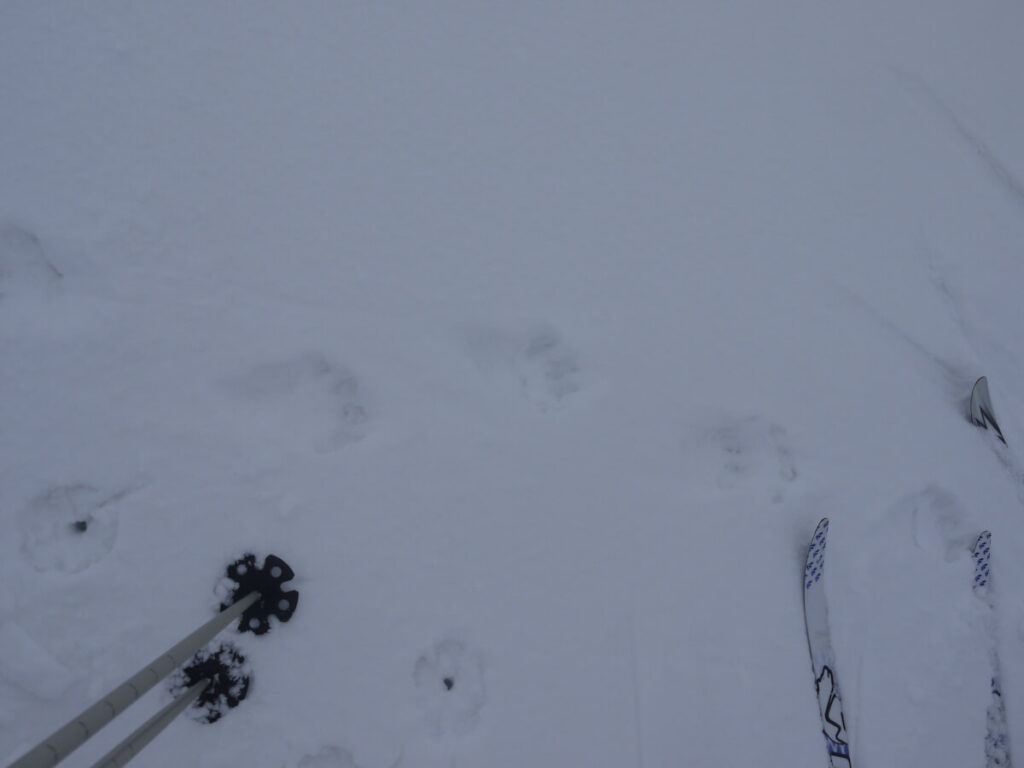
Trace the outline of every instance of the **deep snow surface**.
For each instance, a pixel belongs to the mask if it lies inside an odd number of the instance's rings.
[[[1011,2],[643,3],[92,2],[78,5],[5,0],[0,12],[0,761],[12,759],[212,614],[223,565],[245,550],[277,553],[294,567],[302,597],[295,618],[264,637],[234,636],[255,670],[249,698],[214,726],[179,720],[132,765],[414,767],[826,765],[802,619],[801,576],[808,538],[820,516],[832,518],[827,570],[832,626],[855,765],[981,765],[988,691],[986,620],[971,590],[970,544],[981,529],[992,529],[998,633],[1011,742],[1024,750],[1024,309],[1024,46],[1024,7]],[[171,697],[163,685],[67,762],[86,766]],[[1002,450],[966,420],[966,396],[984,373],[1010,448]]]

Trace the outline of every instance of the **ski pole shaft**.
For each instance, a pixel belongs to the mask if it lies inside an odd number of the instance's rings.
[[[56,731],[7,768],[52,768],[195,653],[234,620],[260,599],[261,593],[253,591],[200,627],[156,659],[120,686]]]
[[[171,702],[93,765],[92,768],[122,768],[159,734],[190,704],[210,685],[211,681],[207,678],[196,683],[183,694]]]

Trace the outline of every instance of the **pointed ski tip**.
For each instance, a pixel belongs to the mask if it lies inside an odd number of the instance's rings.
[[[974,593],[979,596],[985,598],[989,595],[991,546],[991,533],[987,530],[979,534],[972,549],[972,556],[975,566],[975,572],[973,584]]]
[[[822,518],[816,527],[811,539],[811,544],[812,548],[817,547],[824,547],[828,532],[829,526],[829,522],[828,518]]]
[[[819,582],[822,576],[824,567],[824,555],[827,539],[827,533],[829,522],[828,518],[821,518],[811,538],[806,559],[804,577],[804,584],[805,592]]]
[[[973,424],[983,429],[991,428],[1000,442],[1004,445],[1008,444],[995,417],[986,376],[981,376],[976,380],[970,396],[968,417]]]
[[[975,381],[971,391],[968,406],[968,416],[970,421],[977,426],[986,427],[986,423],[980,409],[991,403],[988,391],[987,378],[984,376],[979,376]]]
[[[976,552],[985,547],[990,545],[992,535],[990,531],[986,530],[980,533],[976,539],[971,549],[972,552]]]

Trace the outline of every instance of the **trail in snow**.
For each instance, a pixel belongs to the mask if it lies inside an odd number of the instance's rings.
[[[990,672],[978,602],[969,590],[969,541],[985,528],[999,541],[999,645],[1009,739],[1024,744],[1024,709],[1012,694],[1024,679],[1024,480],[1017,454],[1021,261],[1022,160],[1004,140],[1024,118],[1007,93],[1023,92],[1019,8],[932,7],[927,18],[902,0],[855,6],[806,5],[783,17],[758,2],[631,8],[506,4],[474,7],[288,6],[257,0],[246,11],[196,2],[173,8],[100,1],[55,15],[30,1],[0,4],[0,582],[0,760],[15,756],[214,610],[220,569],[238,551],[278,552],[295,567],[304,598],[292,622],[260,639],[231,636],[254,669],[251,696],[211,727],[182,718],[136,760],[137,766],[246,764],[293,768],[747,765],[750,745],[773,764],[823,765],[797,582],[809,526],[828,515],[831,627],[857,761],[870,766],[977,764],[981,759]],[[994,461],[966,420],[964,399],[977,375],[988,374],[1010,446]],[[88,763],[170,698],[162,687],[81,751]],[[895,98],[886,67],[913,73]]]

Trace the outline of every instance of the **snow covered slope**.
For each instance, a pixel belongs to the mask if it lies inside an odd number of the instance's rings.
[[[971,546],[981,529],[993,531],[992,570],[1010,741],[1024,749],[1024,282],[1023,7],[1008,2],[700,3],[95,2],[63,5],[4,0],[0,12],[0,762],[12,759],[210,615],[222,567],[243,550],[278,553],[296,569],[302,600],[293,620],[262,638],[236,637],[255,669],[250,698],[212,727],[182,718],[133,765],[410,767],[826,765],[801,610],[801,578],[808,540],[819,517],[830,517],[828,601],[855,766],[982,765],[989,693],[988,618],[971,589]],[[162,686],[67,762],[86,766],[171,697]],[[984,373],[1009,447],[1003,451],[966,419],[966,396]]]

